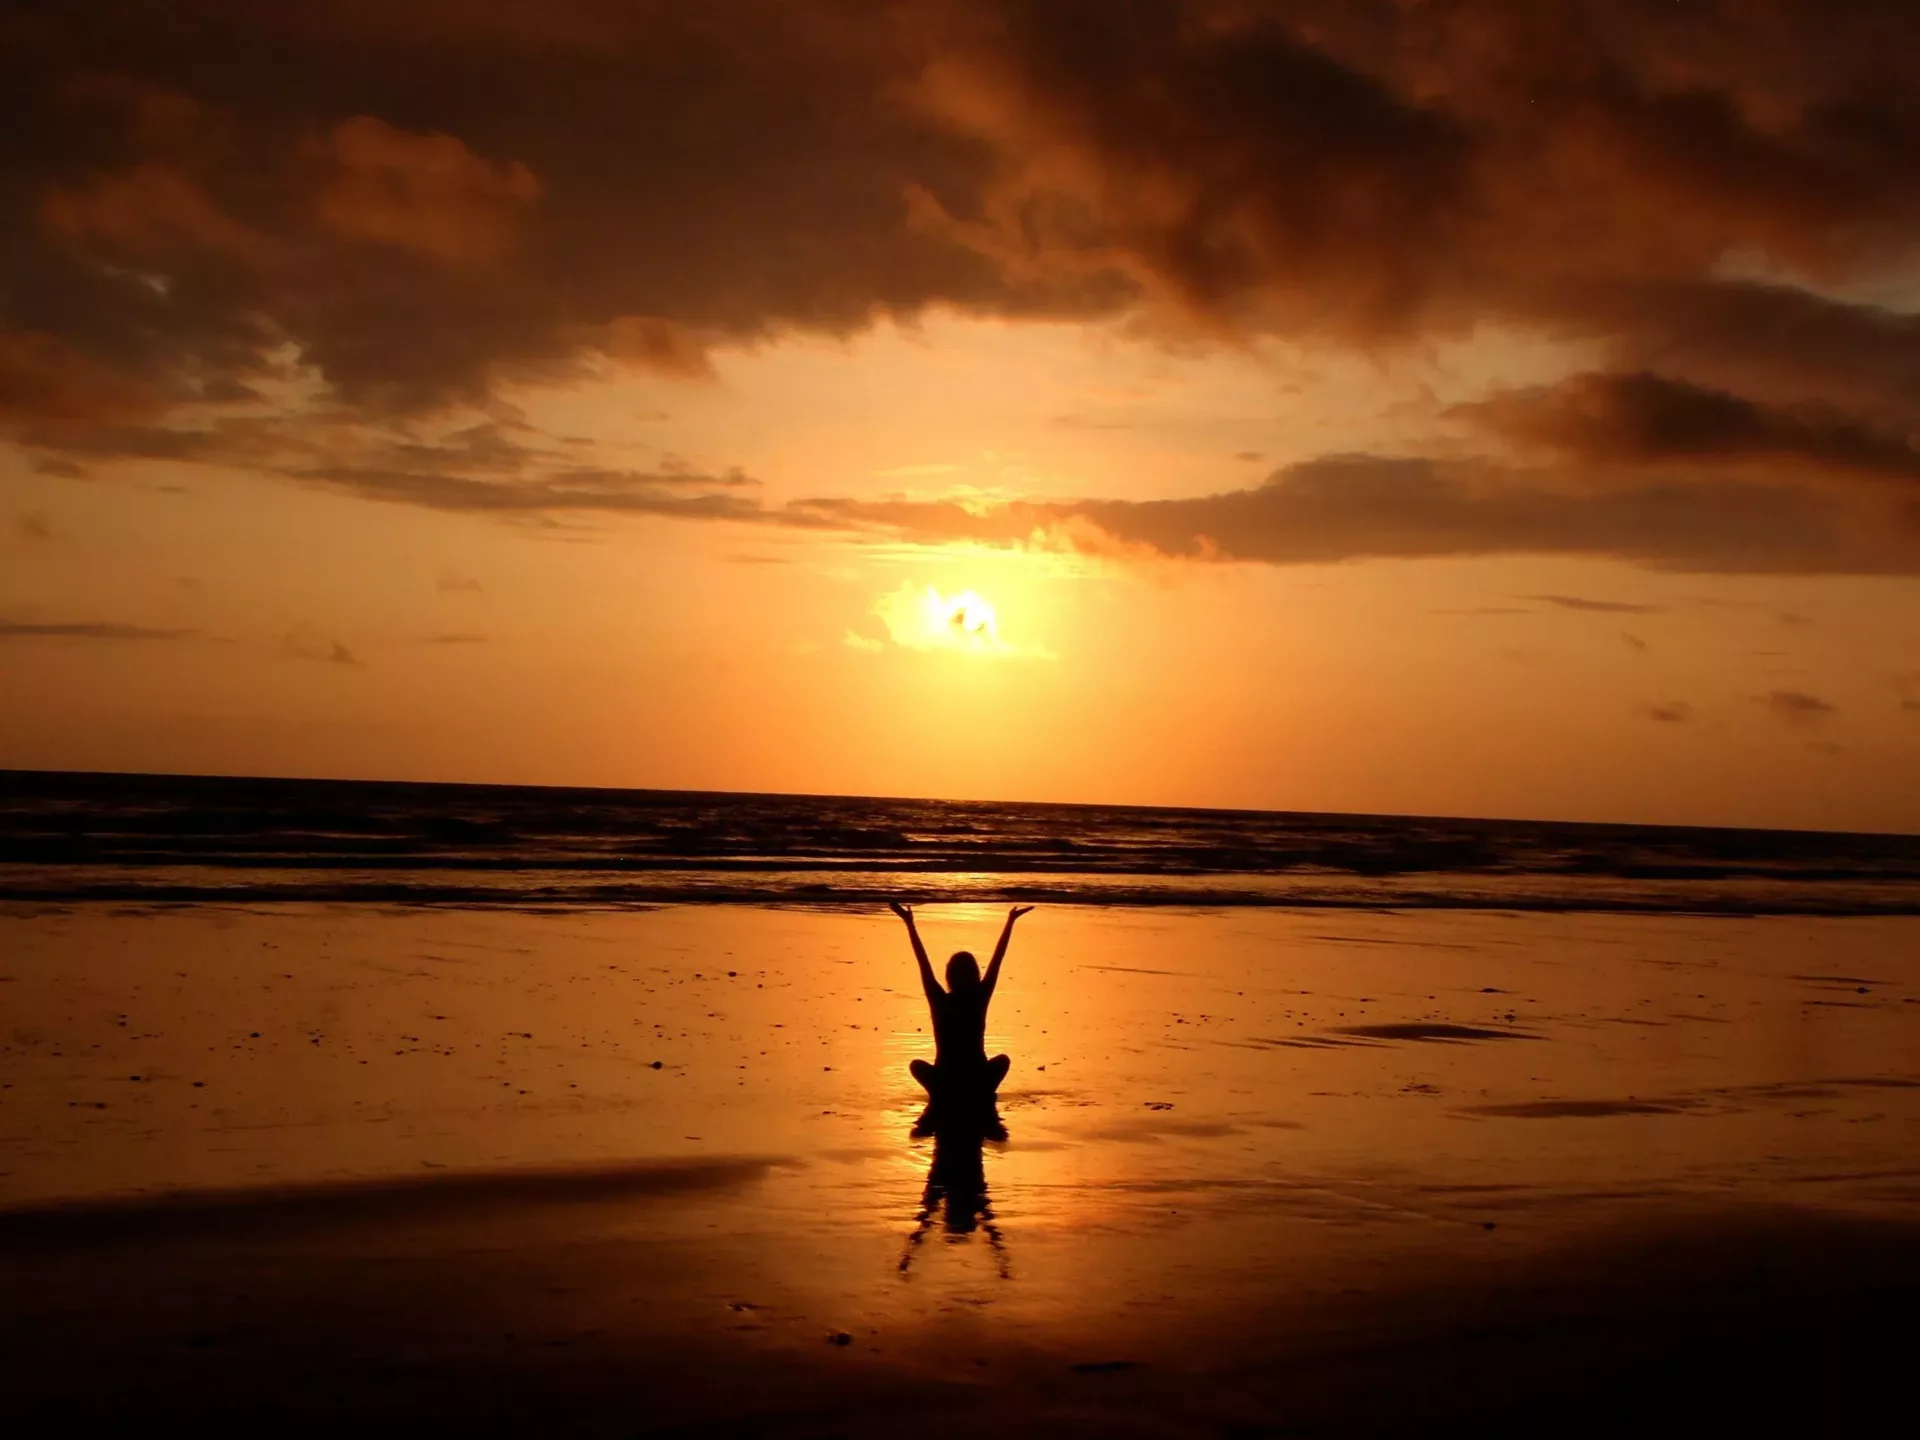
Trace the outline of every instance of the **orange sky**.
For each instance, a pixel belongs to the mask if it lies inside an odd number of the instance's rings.
[[[1843,25],[1813,6],[1572,5],[1555,21],[1502,2],[1361,12],[1308,4],[1008,7],[915,0],[783,10],[738,0],[705,12],[600,4],[134,6],[94,32],[32,5],[13,26],[11,72],[46,141],[2,176],[14,280],[0,311],[0,765],[1017,798],[1920,829],[1920,654],[1915,645],[1920,336],[1910,256],[1920,211],[1892,138],[1920,130],[1879,6]],[[991,603],[995,636],[927,625],[927,590]]]

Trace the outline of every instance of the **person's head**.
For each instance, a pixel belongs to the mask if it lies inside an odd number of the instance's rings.
[[[949,992],[962,993],[979,988],[982,982],[977,960],[970,952],[962,951],[954,954],[947,963],[946,975]]]

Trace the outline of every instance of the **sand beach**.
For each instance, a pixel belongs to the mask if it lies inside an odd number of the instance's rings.
[[[170,1419],[318,1430],[439,1428],[587,1434],[1029,1434],[1534,1433],[1548,1404],[1559,1431],[1732,1415],[1846,1417],[1894,1391],[1920,1265],[1920,978],[1912,970],[1916,919],[1046,908],[1024,922],[990,1019],[988,1046],[1015,1057],[999,1106],[1007,1137],[976,1146],[911,1135],[922,1098],[905,1066],[931,1044],[900,928],[883,912],[717,906],[541,913],[348,906],[13,907],[2,921],[0,1084],[0,1333],[14,1405],[43,1425]],[[922,912],[930,948],[989,947],[999,911],[957,904]]]

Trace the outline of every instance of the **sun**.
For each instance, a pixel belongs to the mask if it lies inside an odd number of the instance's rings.
[[[893,644],[907,650],[967,655],[984,659],[1055,658],[1044,647],[1033,644],[1014,645],[1002,637],[997,607],[971,588],[949,594],[932,585],[916,585],[904,580],[896,590],[877,596],[870,611],[879,618]],[[846,643],[853,649],[872,650],[885,645],[849,630]]]
[[[944,642],[991,647],[1000,643],[995,608],[971,589],[944,598],[936,589],[928,587],[925,611],[929,633]]]

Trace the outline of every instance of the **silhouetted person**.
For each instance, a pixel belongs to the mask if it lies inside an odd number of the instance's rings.
[[[988,1059],[983,1049],[986,1017],[1016,920],[1034,907],[1021,905],[1010,910],[984,979],[971,952],[954,953],[947,965],[947,987],[942,989],[935,977],[910,907],[894,901],[890,907],[906,924],[930,1011],[936,1044],[935,1061],[914,1060],[909,1070],[937,1105],[991,1104],[993,1095],[1009,1069],[1010,1059],[1005,1054]]]

